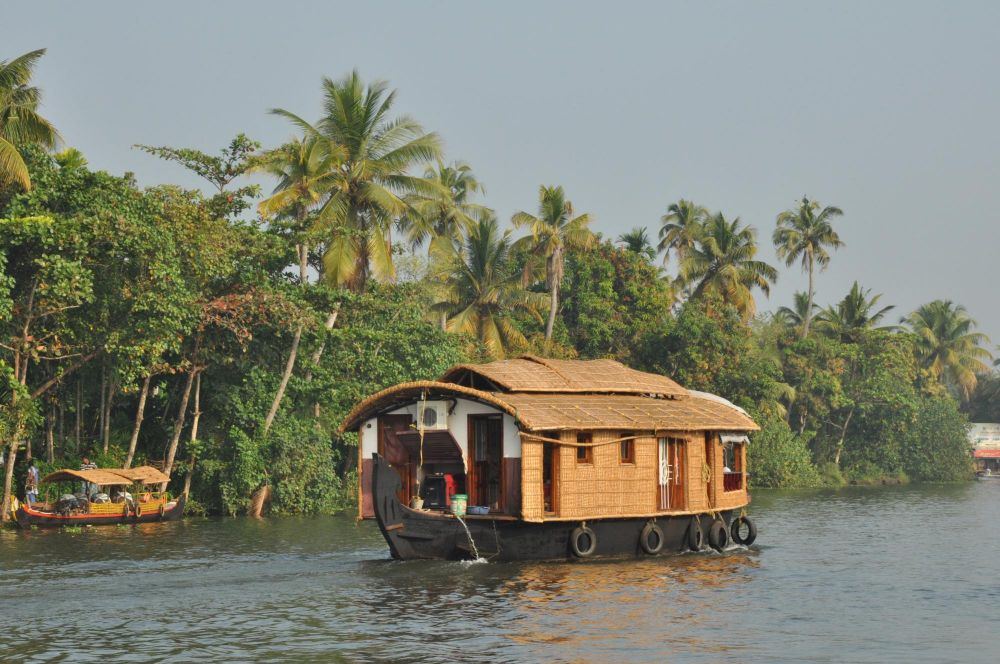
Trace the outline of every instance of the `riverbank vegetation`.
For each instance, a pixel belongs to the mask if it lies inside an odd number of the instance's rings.
[[[352,502],[356,440],[336,427],[359,398],[399,381],[434,378],[450,365],[529,353],[566,358],[615,358],[631,366],[672,376],[688,388],[721,394],[749,412],[763,425],[750,448],[752,481],[756,486],[805,486],[848,481],[957,481],[970,475],[965,429],[968,412],[996,419],[998,378],[991,371],[990,342],[961,305],[936,300],[906,315],[860,284],[825,306],[817,303],[816,279],[838,250],[849,251],[835,230],[842,211],[807,198],[777,214],[771,239],[787,268],[802,267],[806,290],[773,314],[760,309],[780,271],[757,257],[762,235],[743,219],[686,200],[664,201],[664,216],[613,240],[593,231],[593,220],[559,184],[548,183],[509,220],[497,219],[471,166],[446,160],[439,136],[394,109],[396,94],[384,82],[365,82],[357,72],[321,84],[324,114],[314,122],[285,109],[272,111],[293,135],[286,144],[265,147],[240,134],[217,154],[187,148],[136,146],[205,178],[207,194],[168,184],[141,188],[132,175],[95,171],[38,113],[40,93],[30,82],[38,52],[0,63],[0,440],[5,451],[5,496],[18,485],[27,456],[48,467],[76,465],[86,453],[106,467],[159,462],[173,475],[172,490],[189,491],[194,503],[213,513],[326,512]],[[270,177],[269,192],[249,183],[254,175]]]

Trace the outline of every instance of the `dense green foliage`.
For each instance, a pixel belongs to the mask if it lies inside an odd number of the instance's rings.
[[[961,306],[932,302],[905,319],[911,330],[879,326],[890,308],[857,283],[841,301],[823,308],[811,302],[815,269],[830,262],[826,249],[842,245],[831,224],[839,209],[808,201],[779,216],[774,240],[788,265],[800,260],[811,281],[808,290],[774,316],[754,314],[778,271],[759,259],[755,228],[682,199],[666,208],[656,249],[642,226],[618,237],[621,247],[590,232],[591,216],[576,213],[560,186],[541,187],[536,214],[517,213],[508,228],[474,198],[485,190],[467,164],[443,165],[439,138],[411,119],[391,116],[395,94],[381,81],[366,85],[356,72],[339,81],[323,80],[324,114],[315,125],[280,110],[303,134],[268,151],[241,133],[216,156],[192,148],[141,147],[194,172],[211,184],[211,195],[167,185],[142,189],[132,177],[91,170],[78,150],[52,155],[47,137],[20,135],[17,156],[25,171],[0,181],[0,441],[6,457],[4,485],[17,491],[26,455],[44,459],[45,468],[76,465],[85,454],[104,466],[161,461],[171,473],[174,493],[190,488],[193,506],[214,513],[256,512],[266,502],[274,513],[328,512],[344,508],[355,498],[356,435],[338,431],[345,414],[362,397],[395,383],[436,377],[453,364],[530,352],[562,357],[613,358],[731,400],[762,424],[748,452],[754,486],[809,486],[846,481],[957,480],[970,476],[965,411],[978,420],[1000,420],[1000,380],[989,371],[987,341]],[[253,171],[274,176],[275,191],[266,198],[240,178]],[[0,139],[3,129],[4,80],[0,80]],[[396,265],[408,265],[403,281],[396,280]],[[17,65],[21,84],[32,63]]]
[[[642,253],[616,247],[606,240],[588,249],[569,253],[566,263],[564,285],[565,291],[561,311],[567,341],[582,358],[611,357],[628,364],[635,363],[635,350],[645,335],[661,328],[669,318],[673,295],[669,284],[661,278],[659,272]]]

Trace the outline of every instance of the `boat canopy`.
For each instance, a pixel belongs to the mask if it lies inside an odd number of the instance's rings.
[[[109,472],[122,476],[136,483],[147,484],[158,484],[169,481],[169,476],[154,467],[146,465],[127,469],[109,469]]]
[[[42,482],[59,482],[80,480],[103,486],[112,486],[137,484],[157,484],[168,481],[169,477],[152,466],[140,466],[135,468],[123,469],[89,469],[85,470],[63,469],[51,473],[43,478]]]
[[[128,485],[133,482],[122,475],[118,475],[108,470],[100,469],[77,470],[69,469],[61,469],[45,476],[42,481],[45,482],[68,482],[80,480],[103,486]]]

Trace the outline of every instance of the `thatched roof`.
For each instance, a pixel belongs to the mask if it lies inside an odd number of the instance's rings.
[[[84,470],[62,469],[49,474],[41,481],[46,482],[60,482],[81,480],[104,486],[129,485],[134,483],[149,484],[156,484],[170,480],[168,476],[152,466],[141,466],[128,469],[92,469]]]
[[[525,430],[595,430],[599,429],[626,430],[719,431],[725,430],[754,431],[760,429],[746,414],[736,407],[720,401],[694,397],[681,400],[661,399],[631,395],[521,394],[502,394],[497,397],[516,410],[516,416]]]
[[[107,469],[112,473],[120,475],[136,483],[149,484],[157,484],[169,481],[169,477],[159,470],[151,466],[140,466],[127,469]]]
[[[545,359],[528,355],[513,359],[504,360],[483,364],[469,364],[454,366],[441,377],[441,381],[492,391],[514,392],[647,394],[671,398],[685,398],[688,392],[673,380],[664,376],[634,370],[614,360],[563,360]]]
[[[435,381],[414,381],[393,386],[375,393],[358,403],[348,414],[341,425],[340,430],[345,431],[356,429],[362,421],[376,414],[392,410],[396,407],[411,403],[416,399],[421,399],[425,397],[429,400],[447,398],[464,397],[493,406],[516,417],[516,411],[491,393],[455,384]]]
[[[395,386],[379,392],[360,402],[345,419],[341,431],[356,429],[366,419],[421,398],[434,399],[463,397],[473,399],[495,407],[514,416],[522,429],[530,431],[555,430],[591,430],[606,429],[629,430],[672,430],[681,431],[714,430],[755,431],[759,428],[744,412],[724,400],[694,396],[682,399],[668,399],[628,394],[520,393],[489,392],[451,383],[420,381]]]
[[[105,469],[92,469],[84,470],[63,469],[53,472],[45,476],[42,480],[44,482],[70,482],[78,480],[85,481],[104,486],[129,485],[132,481],[122,476]]]

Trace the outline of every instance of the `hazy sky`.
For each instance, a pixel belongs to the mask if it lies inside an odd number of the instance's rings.
[[[34,78],[45,91],[43,111],[98,169],[135,172],[144,186],[162,182],[199,183],[179,168],[129,148],[135,142],[219,149],[241,130],[270,147],[292,136],[291,127],[265,111],[278,105],[312,119],[319,115],[321,76],[338,78],[357,66],[365,78],[386,78],[399,92],[398,107],[444,137],[448,158],[468,161],[487,186],[486,202],[505,220],[517,209],[535,210],[539,184],[562,184],[578,210],[594,214],[597,229],[610,237],[643,224],[654,234],[667,205],[682,196],[750,223],[759,231],[763,259],[775,261],[770,239],[776,214],[805,194],[846,211],[837,228],[846,244],[817,282],[819,304],[842,298],[855,278],[896,306],[893,319],[934,298],[949,298],[966,305],[983,330],[1000,343],[1000,304],[996,289],[1000,240],[1000,3],[837,2],[699,3],[554,2],[450,3],[140,2],[35,2],[0,6],[4,37],[0,60],[43,46],[49,49]],[[785,269],[762,310],[786,304],[806,282],[798,268]]]

